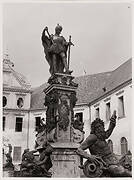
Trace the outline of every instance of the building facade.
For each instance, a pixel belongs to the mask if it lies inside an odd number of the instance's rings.
[[[132,133],[131,135],[132,129],[132,90],[131,65],[131,60],[129,60],[118,68],[112,72],[110,79],[107,84],[105,93],[101,96],[96,97],[90,104],[91,114],[91,121],[97,117],[99,117],[104,120],[105,124],[105,127],[108,128],[109,123],[109,119],[112,114],[115,109],[117,113],[117,119],[116,126],[113,132],[113,133],[108,141],[110,145],[113,152],[119,155],[124,155],[128,150],[132,151],[132,145],[131,147],[132,137]]]
[[[131,144],[132,140],[131,132],[132,108],[132,60],[130,59],[113,71],[108,72],[82,76],[75,78],[75,82],[78,83],[77,96],[77,101],[76,105],[74,109],[74,116],[77,116],[84,124],[84,139],[90,134],[90,127],[91,123],[96,117],[100,117],[105,123],[105,127],[108,129],[109,119],[113,111],[116,110],[117,112],[117,124],[115,129],[108,142],[111,149],[115,154],[120,155],[125,154],[128,150],[132,150]],[[46,109],[44,106],[45,95],[43,91],[49,84],[46,83],[32,90],[31,89],[29,84],[25,78],[21,75],[13,70],[10,60],[6,58],[3,64],[4,65],[3,72],[3,136],[12,144],[13,148],[13,159],[14,163],[19,162],[24,149],[28,148],[33,149],[35,145],[35,139],[38,127],[40,123],[40,119],[46,118]]]
[[[5,148],[8,144],[11,144],[13,149],[12,155],[13,157],[13,161],[17,163],[18,161],[19,163],[21,159],[21,155],[24,150],[24,149],[28,147],[28,141],[29,135],[28,137],[29,125],[29,116],[30,106],[31,96],[31,92],[30,88],[31,88],[30,84],[26,81],[26,78],[19,73],[18,73],[13,69],[13,65],[8,56],[6,56],[3,62],[3,139]]]

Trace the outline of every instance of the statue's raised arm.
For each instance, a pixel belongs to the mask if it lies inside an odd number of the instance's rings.
[[[42,34],[42,44],[44,48],[44,51],[46,59],[47,60],[50,67],[50,74],[52,75],[56,73],[64,73],[71,74],[72,72],[71,70],[70,72],[67,62],[67,54],[68,46],[73,45],[72,43],[66,41],[64,37],[60,35],[60,34],[62,30],[62,26],[61,26],[58,24],[55,29],[55,33],[54,35],[50,35],[48,29],[48,27],[45,27]],[[65,72],[64,70],[65,68]]]

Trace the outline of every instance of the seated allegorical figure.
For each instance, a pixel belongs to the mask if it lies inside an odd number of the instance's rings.
[[[51,145],[46,141],[44,141],[42,145],[37,147],[37,151],[39,152],[39,160],[36,164],[41,167],[43,175],[46,177],[51,177],[52,175],[50,171],[49,173],[49,169],[53,166],[52,165],[51,157],[50,157],[53,151],[53,149]]]
[[[53,150],[52,146],[47,142],[45,140],[44,143],[36,148],[35,150],[29,151],[29,149],[25,149],[23,154],[22,157],[21,170],[20,168],[21,176],[24,177],[50,177],[53,175],[48,171],[52,166],[52,164],[50,156],[52,154]],[[37,153],[35,152],[39,152],[39,157],[40,158],[36,159],[34,153]]]
[[[107,167],[107,171],[109,172],[110,176],[115,177],[132,177],[132,176],[131,172],[126,169],[120,164],[118,159],[117,158],[114,153],[111,152],[110,147],[109,147],[107,142],[106,139],[108,139],[112,133],[116,125],[116,111],[114,111],[112,117],[110,118],[110,122],[108,130],[105,131],[104,127],[104,123],[101,119],[97,118],[91,123],[91,130],[90,134],[86,139],[80,146],[77,151],[78,154],[83,157],[92,161],[93,163],[96,159],[96,157],[100,157]],[[83,150],[89,149],[90,153],[91,154],[88,154]]]

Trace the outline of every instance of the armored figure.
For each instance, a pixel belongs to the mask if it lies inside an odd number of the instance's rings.
[[[63,73],[65,68],[65,72],[68,74],[70,74],[73,72],[71,71],[70,71],[68,66],[67,63],[67,52],[68,46],[72,45],[72,43],[71,42],[67,42],[63,36],[60,36],[60,34],[62,30],[62,26],[61,26],[58,24],[55,29],[55,33],[54,35],[50,35],[48,31],[48,27],[45,27],[42,34],[42,42],[44,49],[44,53],[45,51],[46,58],[50,66],[50,70],[49,70],[51,75],[55,74],[56,73]],[[47,31],[48,37],[46,34]]]
[[[90,161],[95,162],[97,157],[99,157],[101,161],[106,168],[108,173],[113,177],[131,177],[132,175],[130,171],[129,171],[119,164],[119,161],[115,155],[115,154],[112,153],[108,144],[106,141],[106,139],[108,139],[112,133],[116,125],[116,111],[114,111],[114,112],[111,118],[110,117],[110,122],[109,127],[107,131],[105,131],[104,127],[104,123],[101,119],[97,118],[92,122],[91,127],[91,132],[89,136],[86,139],[80,146],[77,151],[77,153]],[[85,149],[89,149],[91,155],[87,154],[84,150],[87,150]]]

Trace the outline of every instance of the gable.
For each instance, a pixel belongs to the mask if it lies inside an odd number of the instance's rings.
[[[6,87],[16,87],[22,89],[20,88],[25,89],[30,89],[31,87],[31,86],[25,77],[21,74],[15,71],[11,68],[10,69],[6,70],[8,69],[5,70],[4,68],[3,75],[3,86]]]
[[[22,86],[14,75],[12,73],[11,80],[11,86],[16,87],[22,87]]]

